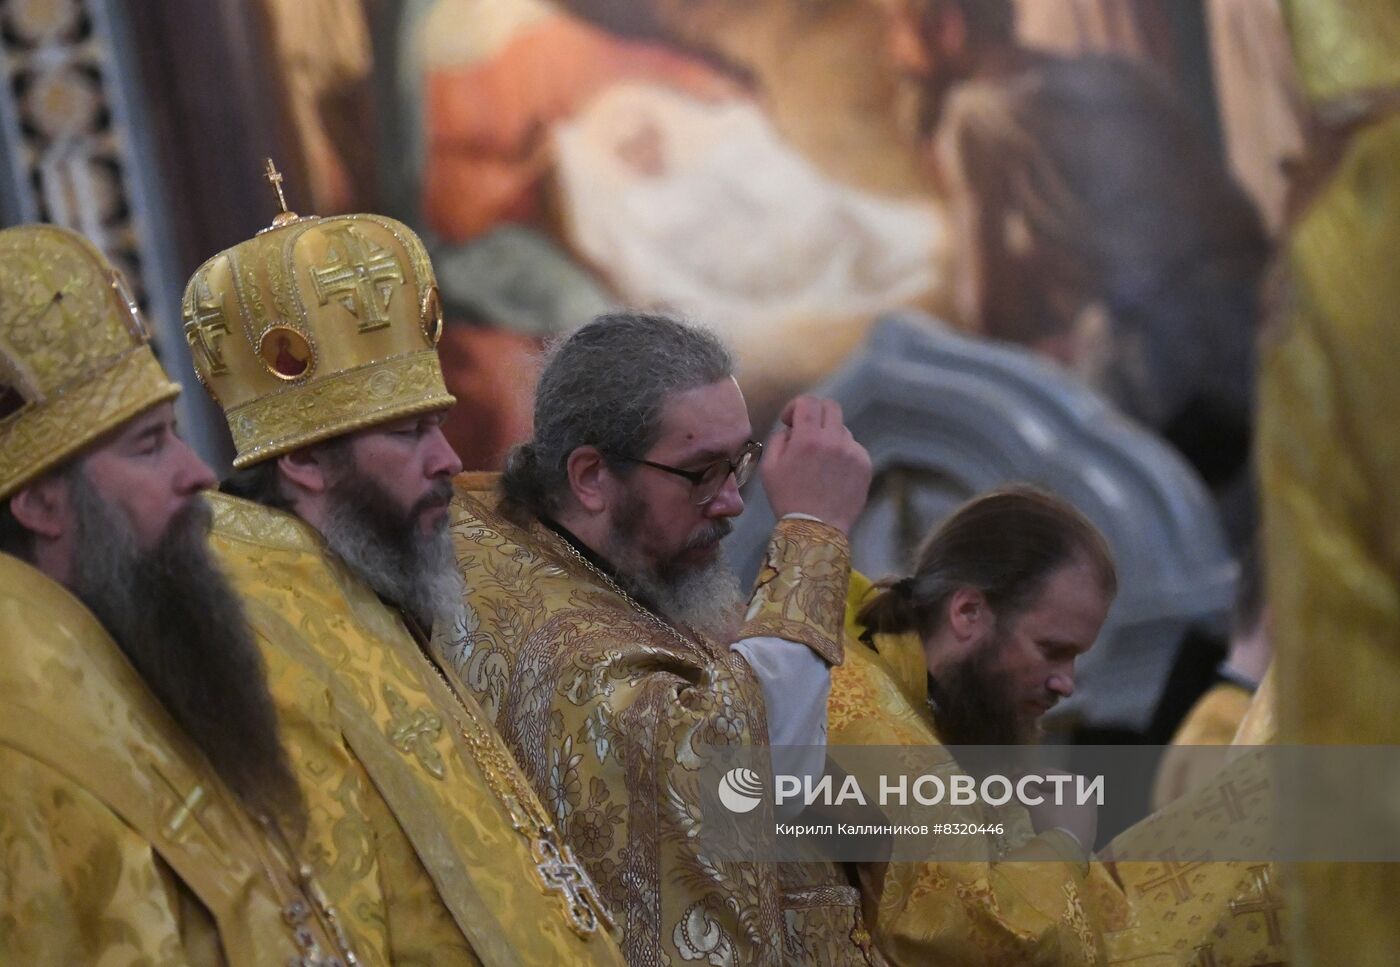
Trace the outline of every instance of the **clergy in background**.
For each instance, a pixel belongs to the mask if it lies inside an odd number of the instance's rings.
[[[215,505],[214,547],[245,600],[264,653],[293,763],[313,812],[309,841],[327,887],[380,963],[617,964],[620,958],[595,891],[547,821],[539,803],[475,701],[446,689],[425,649],[431,629],[461,625],[462,590],[445,529],[452,477],[461,467],[439,427],[452,398],[443,385],[436,349],[442,321],[433,271],[420,240],[402,224],[380,216],[301,217],[283,210],[268,230],[211,258],[195,272],[185,291],[184,315],[197,373],[225,412],[237,452],[227,490],[249,499],[221,498]]]
[[[1115,568],[1104,539],[1075,508],[1044,492],[1021,486],[986,494],[960,507],[924,542],[913,575],[872,585],[858,574],[853,577],[846,663],[833,674],[828,721],[832,745],[925,746],[1018,745],[1036,741],[1041,716],[1073,692],[1075,659],[1093,646],[1117,589]],[[1102,933],[1091,892],[1116,893],[1098,870],[1091,883],[1088,863],[1097,827],[1096,807],[1042,806],[1030,810],[1011,803],[1000,807],[948,807],[936,822],[1001,825],[1004,831],[987,846],[988,862],[902,862],[861,867],[862,885],[877,914],[873,930],[882,953],[898,964],[999,965],[1035,964],[1088,965],[1104,963]]]
[[[472,612],[466,636],[439,644],[455,688],[489,709],[563,835],[598,884],[621,926],[629,963],[867,963],[869,937],[860,920],[856,890],[830,865],[794,867],[719,859],[701,840],[723,817],[706,814],[695,776],[717,747],[823,744],[830,667],[842,661],[842,609],[849,570],[847,531],[864,505],[871,465],[831,401],[799,398],[765,448],[756,443],[728,350],[708,331],[659,316],[620,314],[598,317],[561,343],[545,367],[536,394],[534,439],[514,452],[504,476],[461,479],[451,529]],[[744,505],[738,489],[758,468],[761,449],[763,484],[780,519],[752,595],[743,593],[720,559],[720,543]]]
[[[214,474],[175,433],[173,399],[178,393],[151,351],[147,329],[120,276],[89,242],[61,228],[36,225],[0,233],[0,697],[0,963],[38,967],[121,962],[258,967],[269,964],[347,965],[353,953],[297,847],[308,813],[281,747],[260,657],[239,602],[206,548],[211,513],[200,492],[215,485]]]
[[[1216,671],[1216,682],[1198,699],[1177,729],[1158,766],[1151,799],[1157,810],[1214,776],[1227,762],[1229,751],[1269,669],[1272,655],[1271,623],[1263,592],[1263,576],[1257,551],[1253,547],[1240,562],[1228,655]],[[1213,756],[1201,746],[1219,746],[1220,756]]]

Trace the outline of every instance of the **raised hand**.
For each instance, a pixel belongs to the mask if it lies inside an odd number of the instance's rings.
[[[781,422],[766,445],[760,471],[771,506],[779,518],[790,513],[809,514],[847,533],[865,506],[872,474],[870,457],[843,423],[841,409],[835,401],[800,395],[786,406],[780,418]]]

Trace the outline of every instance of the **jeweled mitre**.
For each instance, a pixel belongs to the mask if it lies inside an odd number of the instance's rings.
[[[151,407],[176,396],[181,389],[167,377],[151,349],[148,330],[122,276],[88,240],[73,232],[51,225],[27,225],[0,231],[0,499],[5,499],[37,477],[58,466],[108,432]]]
[[[455,402],[444,385],[436,348],[443,324],[435,276],[423,244],[408,227],[392,219],[367,213],[323,218],[282,214],[273,226],[209,259],[191,277],[183,297],[184,328],[199,378],[224,411],[236,448],[235,467],[245,467],[313,443],[398,418],[445,408]]]

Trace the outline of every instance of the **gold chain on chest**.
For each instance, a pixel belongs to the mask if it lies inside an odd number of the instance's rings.
[[[300,951],[300,956],[288,961],[288,967],[358,967],[361,963],[338,912],[324,892],[309,866],[295,862],[296,854],[279,825],[267,815],[258,815],[255,820],[264,835],[258,837],[258,830],[252,830],[257,856],[281,909],[282,918]],[[267,845],[285,870],[296,869],[295,894],[287,888],[257,844],[259,840]],[[325,956],[308,924],[313,916],[318,919],[327,937],[336,945],[338,956]]]
[[[624,600],[633,611],[637,614],[650,626],[681,645],[689,651],[697,649],[697,643],[684,635],[676,628],[654,612],[646,607],[617,582],[613,577],[593,563],[568,541],[551,533],[556,542],[569,556],[602,582],[606,587]]]
[[[335,909],[307,866],[298,862],[296,853],[278,823],[265,813],[253,814],[238,797],[229,795],[224,811],[251,849],[299,953],[288,961],[288,967],[357,967],[361,963]],[[214,785],[199,782],[185,795],[180,794],[180,784],[154,764],[151,771],[175,797],[177,806],[163,823],[162,834],[177,843],[188,825],[198,826],[217,849],[224,849],[222,841],[201,818],[203,808],[213,801],[225,801]],[[334,955],[324,953],[315,933],[309,925],[314,916],[319,921],[325,935],[337,948]],[[295,876],[283,874],[296,870]]]
[[[567,909],[570,926],[579,935],[586,938],[599,930],[600,926],[611,928],[614,923],[594,883],[561,836],[510,756],[455,688],[432,655],[420,644],[420,653],[455,701],[455,708],[462,714],[456,718],[458,730],[491,791],[508,813],[512,826],[529,844],[536,874],[545,891],[560,894]]]

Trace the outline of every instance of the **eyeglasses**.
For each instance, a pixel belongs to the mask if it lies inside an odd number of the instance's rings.
[[[704,506],[716,497],[732,473],[737,487],[741,487],[751,478],[763,449],[762,442],[749,441],[735,459],[722,458],[698,470],[686,470],[644,459],[627,456],[619,458],[627,461],[640,464],[684,478],[692,484],[692,497],[696,506]]]

